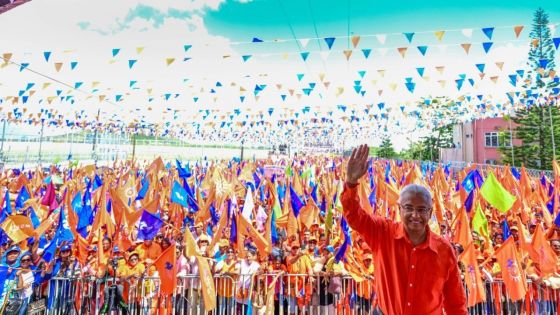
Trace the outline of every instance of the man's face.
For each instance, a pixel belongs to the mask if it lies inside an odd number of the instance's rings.
[[[415,233],[421,233],[425,230],[432,213],[431,204],[420,194],[413,192],[408,192],[400,197],[399,204],[403,221],[404,227],[408,234]]]
[[[554,251],[559,257],[560,255],[560,241],[553,241],[551,244]]]

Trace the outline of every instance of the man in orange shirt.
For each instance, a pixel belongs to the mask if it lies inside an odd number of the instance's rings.
[[[425,187],[413,184],[402,189],[398,201],[402,222],[395,222],[388,219],[366,213],[361,207],[357,188],[359,179],[367,173],[369,149],[366,144],[354,149],[348,162],[346,183],[341,198],[345,218],[350,226],[362,236],[374,253],[376,286],[381,310],[385,314],[399,315],[404,314],[445,314],[467,315],[465,292],[462,285],[456,256],[450,243],[431,231],[427,225],[432,213],[432,201],[430,193]]]

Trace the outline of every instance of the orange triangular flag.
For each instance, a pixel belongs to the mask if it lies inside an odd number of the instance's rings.
[[[360,40],[360,36],[353,36],[351,39],[352,43],[354,48],[356,48]]]
[[[465,250],[459,257],[459,259],[465,266],[465,278],[468,290],[468,302],[467,306],[471,307],[478,303],[486,301],[485,286],[481,279],[481,274],[477,260],[476,252],[473,243],[470,243]]]
[[[60,71],[63,64],[64,63],[58,62],[53,64],[55,65],[54,66],[57,72],[59,72]]]
[[[466,54],[469,54],[469,52],[471,45],[470,43],[463,43],[465,44],[461,44],[461,47],[465,50]]]
[[[546,238],[543,230],[541,225],[537,223],[537,227],[534,233],[531,245],[534,251],[538,256],[538,260],[534,262],[538,263],[543,277],[552,274],[556,271],[556,266],[557,256],[549,243]],[[543,212],[547,212],[546,208]]]
[[[351,55],[352,55],[352,50],[344,50],[343,53],[345,56],[347,61],[349,60]]]
[[[527,291],[526,277],[518,257],[513,237],[509,237],[500,247],[495,253],[495,256],[501,268],[502,278],[506,286],[507,293],[512,301],[517,301],[523,299]]]
[[[524,27],[523,25],[519,25],[514,27],[514,31],[517,39],[518,37],[519,39],[519,36],[522,31]]]
[[[396,49],[398,50],[398,51],[403,58],[405,57],[406,53],[408,48],[406,47],[401,47]]]
[[[177,285],[177,274],[175,265],[176,263],[176,247],[175,243],[168,248],[157,258],[153,264],[157,269],[160,280],[160,291],[163,293],[168,295],[173,293]]]

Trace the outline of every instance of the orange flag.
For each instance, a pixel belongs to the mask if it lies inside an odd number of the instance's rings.
[[[34,230],[31,221],[28,217],[21,215],[12,215],[7,217],[3,223],[1,224],[1,228],[5,231],[7,235],[13,242],[17,244],[26,239],[31,235],[32,235]]]
[[[246,218],[241,215],[238,215],[237,218],[238,219],[237,224],[237,230],[238,236],[243,235],[250,237],[255,244],[258,250],[262,257],[267,257],[269,253],[269,245],[265,237],[263,236],[248,222]]]
[[[503,280],[506,286],[507,292],[512,301],[517,301],[523,299],[525,296],[527,289],[526,277],[519,261],[513,237],[509,237],[494,254],[500,266]]]
[[[102,269],[106,269],[108,261],[108,254],[110,253],[105,253],[103,247],[102,242],[103,236],[101,230],[98,231],[97,248],[97,264],[98,268]],[[104,270],[99,270],[102,271]]]
[[[215,286],[212,274],[209,267],[208,262],[205,257],[201,257],[198,251],[198,247],[190,230],[186,226],[184,235],[184,239],[186,243],[186,255],[196,257],[198,265],[201,282],[205,309],[209,312],[216,308],[216,297]],[[223,217],[227,214],[222,214]]]
[[[542,228],[540,224],[537,224],[537,227],[534,233],[531,245],[536,255],[537,253],[539,266],[543,277],[556,272],[556,265],[557,257],[554,251],[545,236]],[[544,212],[549,211],[545,209]]]
[[[153,264],[156,268],[158,272],[161,281],[160,288],[161,292],[165,294],[173,294],[174,291],[177,285],[177,274],[175,266],[176,260],[176,246],[177,245],[173,244],[168,248],[157,258]]]
[[[473,242],[471,233],[469,225],[469,220],[467,216],[466,211],[462,208],[458,208],[458,216],[457,221],[455,225],[455,232],[453,236],[453,243],[459,243],[465,249],[469,244]]]
[[[463,253],[459,256],[459,260],[464,264],[466,269],[465,276],[467,287],[469,291],[468,298],[468,307],[471,307],[478,303],[486,301],[485,287],[481,279],[481,274],[476,257],[476,252],[473,243],[470,243]]]

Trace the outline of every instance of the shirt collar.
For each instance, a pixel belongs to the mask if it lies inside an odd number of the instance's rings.
[[[427,247],[437,254],[438,253],[436,243],[435,237],[434,233],[430,230],[429,226],[426,227],[427,233],[427,240],[423,243],[419,245],[418,246],[419,249],[423,249]],[[411,243],[410,240],[406,234],[406,231],[404,230],[404,226],[402,222],[399,222],[397,226],[395,235],[395,239],[399,239],[404,238],[407,242]]]

